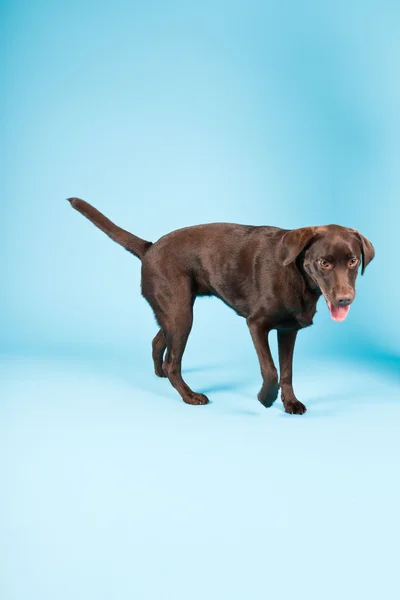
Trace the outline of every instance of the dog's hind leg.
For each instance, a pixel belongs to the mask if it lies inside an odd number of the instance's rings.
[[[163,360],[164,354],[166,347],[166,342],[164,333],[161,328],[154,338],[152,342],[152,358],[153,358],[155,374],[160,377],[167,377],[163,370]]]
[[[150,294],[146,294],[146,288],[143,294],[148,300],[153,309],[161,330],[153,340],[153,356],[156,373],[161,375],[160,366],[161,358],[166,345],[166,354],[161,369],[186,403],[194,405],[200,405],[208,403],[208,398],[204,395],[191,390],[182,377],[181,368],[182,358],[192,326],[193,318],[193,304],[195,298],[191,288],[191,281],[189,277],[182,277],[173,280],[173,284],[168,278],[153,278]]]
[[[178,392],[186,403],[194,405],[202,405],[208,403],[208,398],[204,395],[199,393],[193,392],[182,378],[181,368],[182,358],[191,329],[192,325],[192,306],[186,306],[185,309],[181,306],[178,314],[168,316],[166,323],[163,327],[165,333],[167,345],[167,351],[163,366],[163,369],[172,385]]]

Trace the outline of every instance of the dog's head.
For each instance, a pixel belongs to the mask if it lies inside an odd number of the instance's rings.
[[[292,230],[284,234],[281,243],[283,265],[286,266],[300,259],[304,270],[325,297],[332,317],[336,321],[343,321],[346,317],[356,294],[355,285],[360,264],[362,275],[367,265],[371,262],[375,254],[374,248],[370,241],[354,229],[347,228],[337,225],[328,225],[319,227],[308,227]]]

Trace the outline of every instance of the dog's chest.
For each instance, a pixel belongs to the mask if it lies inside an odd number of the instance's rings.
[[[283,318],[276,322],[275,328],[285,330],[301,329],[312,325],[313,323],[312,318],[308,318],[301,315],[297,315],[295,316],[288,316],[287,318]]]
[[[307,301],[302,302],[301,306],[297,306],[286,312],[287,313],[281,315],[277,322],[276,329],[300,329],[308,327],[313,324],[313,318],[316,312],[316,300]]]
[[[302,309],[297,313],[295,314],[295,318],[301,328],[304,328],[313,325],[313,317],[315,317],[317,300],[314,298],[308,301],[306,299],[303,303]]]

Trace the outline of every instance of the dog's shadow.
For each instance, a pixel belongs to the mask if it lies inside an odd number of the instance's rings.
[[[218,363],[214,363],[198,365],[193,365],[186,367],[182,367],[182,373],[185,374],[199,373],[204,372],[215,371],[219,369],[228,369],[232,366],[227,362],[220,362]]]
[[[243,390],[249,387],[253,381],[247,376],[245,376],[245,372],[241,375],[229,362],[221,362],[217,363],[193,365],[182,369],[184,379],[192,374],[194,375],[190,382],[196,390],[207,395],[217,393],[243,393]],[[218,380],[214,383],[209,383],[212,378],[207,374],[219,370]],[[206,374],[208,383],[205,385],[200,382],[202,378],[199,374]]]
[[[376,406],[380,395],[372,393],[371,389],[362,389],[354,387],[349,389],[346,393],[330,393],[323,395],[314,395],[308,398],[302,395],[301,399],[307,407],[307,411],[304,416],[308,418],[316,419],[330,417],[330,418],[340,416],[344,414],[358,413],[368,407]],[[385,401],[391,403],[397,402],[395,397],[385,396]],[[282,414],[284,410],[282,406]]]
[[[257,375],[245,369],[243,374],[238,376],[239,369],[225,362],[207,364],[195,364],[183,369],[184,379],[187,375],[194,374],[193,378],[188,376],[189,384],[196,391],[206,394],[209,398],[211,406],[215,402],[222,401],[224,405],[224,410],[236,415],[260,416],[264,410],[257,400],[257,394],[261,380]],[[375,391],[368,383],[364,385],[354,384],[349,386],[347,390],[330,391],[321,394],[314,391],[308,396],[306,386],[302,391],[297,390],[298,399],[304,403],[308,409],[304,416],[306,418],[322,418],[339,416],[361,410],[366,406],[376,405],[379,400],[378,383]],[[175,399],[179,402],[179,397],[176,392],[169,384],[168,380],[159,378],[154,375],[151,363],[134,367],[130,362],[116,362],[111,360],[102,362],[101,367],[102,372],[106,371],[129,386],[153,393],[161,398]],[[220,374],[216,383],[207,383],[201,384],[202,373],[206,374],[220,370]],[[288,418],[292,416],[285,413],[282,404],[278,398],[273,405],[273,409],[279,411],[282,418]],[[247,409],[243,405],[243,400],[256,402],[258,411],[252,410],[251,405]],[[393,394],[385,394],[385,403],[398,402]],[[228,403],[230,393],[233,399],[240,400],[240,405],[236,402]],[[228,394],[228,399],[222,396]]]
[[[249,384],[249,382],[242,380],[236,380],[234,381],[230,381],[226,383],[221,383],[210,385],[206,387],[201,386],[200,392],[206,394],[212,394],[220,392],[230,392],[235,393],[241,391],[246,388]]]

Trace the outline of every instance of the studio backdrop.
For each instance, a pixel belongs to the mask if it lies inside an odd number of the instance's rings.
[[[304,353],[318,352],[320,357],[352,356],[393,361],[398,355],[400,339],[398,264],[399,245],[400,145],[399,14],[395,3],[342,0],[335,2],[160,2],[56,2],[17,0],[5,4],[0,45],[4,90],[0,98],[4,144],[1,206],[3,255],[1,307],[3,352],[121,352],[149,356],[149,342],[157,330],[151,311],[140,294],[140,262],[112,242],[71,209],[65,198],[76,195],[93,204],[119,225],[152,242],[172,229],[194,224],[218,221],[275,225],[286,228],[335,223],[358,229],[375,244],[376,257],[358,282],[358,296],[345,323],[333,323],[321,299],[314,327],[299,336]],[[231,357],[254,352],[245,324],[217,300],[201,299],[196,302],[194,331],[189,343],[188,360],[205,355]]]

